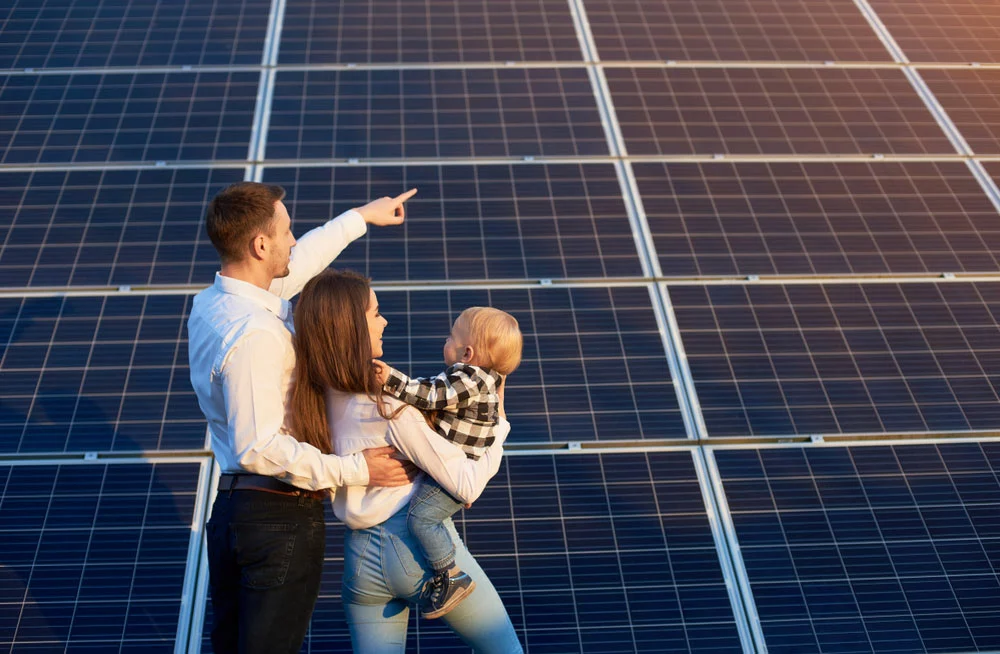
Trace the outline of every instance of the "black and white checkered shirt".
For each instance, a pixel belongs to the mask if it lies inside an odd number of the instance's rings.
[[[387,393],[421,410],[432,412],[432,421],[437,432],[449,440],[461,446],[469,458],[478,459],[488,447],[494,443],[493,427],[497,424],[499,417],[499,389],[503,379],[499,374],[480,367],[458,362],[434,378],[410,378],[390,366],[385,389]]]

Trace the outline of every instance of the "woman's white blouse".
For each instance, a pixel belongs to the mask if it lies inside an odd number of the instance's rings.
[[[428,427],[421,412],[409,406],[388,422],[380,416],[374,402],[363,395],[327,390],[326,405],[334,452],[341,457],[364,449],[393,445],[407,458],[432,477],[455,498],[467,503],[475,501],[499,468],[503,452],[502,446],[510,430],[510,424],[502,418],[494,430],[496,441],[479,460],[468,459],[462,449]],[[348,486],[339,488],[333,497],[334,514],[351,529],[363,529],[382,523],[407,504],[415,491],[419,477],[414,484],[396,487]],[[390,414],[403,404],[394,398],[384,397]]]

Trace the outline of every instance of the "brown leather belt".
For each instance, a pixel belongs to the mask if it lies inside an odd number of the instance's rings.
[[[328,492],[323,490],[311,490],[301,489],[269,476],[253,474],[225,474],[220,475],[218,487],[219,492],[227,492],[247,490],[253,490],[291,496],[301,496],[321,500],[328,496]]]

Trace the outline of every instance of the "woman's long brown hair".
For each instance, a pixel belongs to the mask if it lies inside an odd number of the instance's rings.
[[[302,290],[294,312],[295,331],[293,341],[296,358],[296,367],[292,384],[287,421],[292,434],[298,441],[310,443],[325,453],[333,452],[325,403],[325,388],[351,393],[363,393],[375,401],[382,418],[391,419],[381,398],[381,388],[372,359],[371,344],[366,315],[370,297],[370,284],[367,278],[349,271],[327,270],[310,280]]]

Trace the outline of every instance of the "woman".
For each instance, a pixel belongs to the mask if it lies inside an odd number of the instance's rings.
[[[373,358],[382,357],[382,334],[387,322],[379,313],[376,295],[365,278],[352,273],[329,270],[312,279],[302,290],[294,315],[297,366],[289,404],[291,433],[325,451],[344,456],[375,446],[392,445],[461,502],[472,503],[498,469],[509,424],[502,418],[495,431],[496,443],[480,460],[468,460],[463,451],[431,430],[418,411],[382,394]],[[416,484],[393,488],[356,486],[338,489],[334,498],[334,512],[347,527],[342,595],[355,653],[404,652],[410,602],[416,602],[432,572],[407,528],[407,509]],[[448,527],[457,546],[456,561],[475,580],[476,591],[442,618],[476,652],[504,654],[522,651],[506,611],[493,585],[462,543],[449,518]]]

